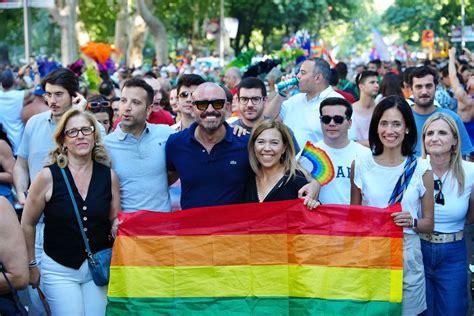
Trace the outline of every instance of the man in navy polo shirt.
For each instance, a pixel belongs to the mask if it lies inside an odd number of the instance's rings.
[[[233,129],[225,122],[226,112],[230,110],[224,90],[215,83],[206,82],[198,86],[193,95],[193,115],[196,121],[189,128],[170,136],[166,145],[166,161],[169,174],[173,177],[179,175],[182,185],[181,205],[182,209],[198,207],[242,203],[244,190],[251,172],[248,157],[247,145],[249,138],[248,134],[240,137],[233,135]]]

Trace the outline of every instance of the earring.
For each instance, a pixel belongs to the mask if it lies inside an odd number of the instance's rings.
[[[409,130],[407,130],[406,129],[405,134],[409,134]]]
[[[68,162],[67,151],[67,147],[63,146],[60,153],[58,154],[56,159],[57,161],[57,163],[60,168],[64,168],[67,166]]]

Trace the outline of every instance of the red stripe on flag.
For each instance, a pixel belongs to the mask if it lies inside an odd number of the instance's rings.
[[[201,208],[192,209],[170,213],[142,211],[131,213],[120,213],[119,218],[123,223],[119,229],[119,235],[128,236],[177,236],[211,235],[215,233],[221,235],[270,234],[306,234],[346,236],[403,237],[403,230],[395,225],[390,214],[402,210],[399,204],[383,209],[365,206],[341,205],[323,205],[310,212],[303,204],[302,199],[276,202],[240,204]]]

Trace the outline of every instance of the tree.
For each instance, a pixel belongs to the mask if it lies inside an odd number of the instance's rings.
[[[461,16],[460,17],[461,8],[459,0],[453,1],[425,0],[396,0],[394,4],[387,9],[383,18],[387,23],[391,31],[400,33],[403,40],[411,44],[421,44],[421,32],[425,29],[430,29],[434,31],[436,37],[444,38],[448,38],[452,26],[460,26]],[[466,26],[473,23],[472,17],[474,16],[474,6],[470,0],[465,0],[466,16],[467,17]]]
[[[162,21],[153,15],[152,11],[145,2],[145,0],[136,0],[137,11],[146,23],[149,28],[154,40],[156,57],[158,64],[164,64],[168,62],[168,48],[167,35],[166,28]]]
[[[77,0],[55,0],[55,7],[48,9],[54,20],[60,27],[61,31],[61,61],[63,65],[71,64],[77,57],[77,40],[75,27],[77,22]]]

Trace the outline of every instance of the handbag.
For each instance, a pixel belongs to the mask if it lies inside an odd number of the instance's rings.
[[[97,286],[103,286],[107,285],[109,281],[110,271],[110,265],[111,261],[112,249],[110,248],[105,249],[92,254],[89,243],[85,234],[81,218],[78,209],[77,204],[75,199],[67,176],[63,168],[60,168],[66,184],[74,209],[77,220],[84,242],[86,249],[88,261],[89,268],[94,282]]]
[[[6,281],[10,291],[9,296],[5,295],[0,296],[0,315],[11,316],[27,316],[28,313],[25,307],[20,303],[17,291],[11,284],[5,272],[2,264],[0,264],[0,269]]]

